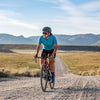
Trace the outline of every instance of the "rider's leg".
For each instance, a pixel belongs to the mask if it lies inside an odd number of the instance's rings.
[[[44,62],[44,59],[41,59],[41,66]]]
[[[50,64],[51,76],[52,74],[51,79],[52,84],[54,81],[55,71],[55,67],[54,62],[52,58],[50,58]]]
[[[55,66],[54,61],[56,56],[56,53],[54,56],[54,60],[53,58],[50,58],[50,68],[52,76],[51,79],[52,84],[54,82],[55,72]],[[50,55],[52,55],[51,53]]]
[[[43,59],[41,59],[40,67],[41,65],[42,67],[42,63],[43,64],[45,60]],[[44,68],[43,70],[45,70]]]
[[[45,60],[45,56],[47,56],[47,51],[45,50],[43,50],[41,54],[41,61],[40,66],[43,66],[41,65],[45,62],[44,58]]]
[[[55,66],[54,62],[56,55],[55,53],[54,58],[50,58],[50,69],[52,73],[55,73]],[[52,54],[53,53],[49,54],[52,55]]]
[[[52,58],[50,58],[50,69],[53,74],[55,71],[55,67],[54,62]]]

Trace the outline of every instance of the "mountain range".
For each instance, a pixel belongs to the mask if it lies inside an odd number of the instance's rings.
[[[82,34],[72,35],[55,35],[56,38],[58,42],[58,44],[63,45],[100,45],[100,34],[97,35],[90,33],[86,34]],[[27,38],[21,35],[22,36],[16,36],[4,33],[0,33],[0,44],[37,44],[40,36],[33,36],[27,37]]]

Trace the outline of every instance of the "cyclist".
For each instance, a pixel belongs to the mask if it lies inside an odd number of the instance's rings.
[[[44,57],[48,55],[51,56],[51,55],[55,58],[56,57],[57,45],[57,41],[55,36],[51,33],[52,31],[50,27],[44,27],[42,30],[43,35],[40,36],[39,41],[37,47],[37,52],[35,56],[36,57],[38,57],[39,49],[40,51],[41,44],[43,44],[43,49],[41,55],[41,66],[44,62]],[[50,81],[53,83],[54,81],[55,69],[54,62],[52,58],[50,58],[50,68],[52,76]]]

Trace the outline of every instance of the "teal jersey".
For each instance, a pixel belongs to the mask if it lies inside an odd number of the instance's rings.
[[[51,50],[55,48],[54,45],[55,44],[57,44],[57,41],[55,36],[54,35],[50,35],[48,39],[44,38],[43,35],[41,36],[40,37],[38,44],[42,44],[41,43],[43,44],[43,49],[47,50]]]

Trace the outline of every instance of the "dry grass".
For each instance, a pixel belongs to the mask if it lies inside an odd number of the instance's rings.
[[[85,76],[89,76],[100,75],[100,52],[88,52],[86,53],[79,54],[73,55],[68,55],[62,56],[60,55],[61,58],[67,67],[68,70],[71,71],[72,71],[72,73],[79,75]]]
[[[97,71],[97,75],[100,75],[100,67]]]
[[[10,76],[39,76],[40,72],[40,63],[38,60],[38,63],[35,63],[33,59],[33,55],[34,55],[36,51],[32,50],[23,50],[15,49],[17,50],[13,49],[15,50],[10,50],[16,53],[0,53],[0,75],[5,77]],[[78,51],[57,51],[57,56],[61,56],[59,57],[62,59],[66,66],[69,71],[73,71],[71,72],[78,75],[87,76],[100,75],[100,52],[94,52]],[[41,51],[40,52],[41,54]]]
[[[40,71],[40,66],[39,62],[37,63],[35,63],[33,59],[33,55],[31,54],[20,54],[6,53],[0,53],[0,72],[2,72],[2,74],[7,74],[9,76],[34,76],[35,74],[35,77],[37,73],[38,75]]]

